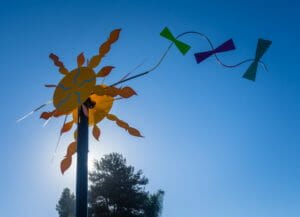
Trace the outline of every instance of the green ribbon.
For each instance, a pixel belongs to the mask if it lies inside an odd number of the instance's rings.
[[[243,78],[250,80],[255,81],[256,77],[256,74],[258,66],[260,60],[272,43],[270,40],[258,39],[258,41],[255,58],[253,62],[249,67],[243,76]]]
[[[167,27],[165,27],[160,34],[163,37],[173,42],[175,45],[184,56],[187,52],[188,52],[191,47],[188,45],[176,39]]]

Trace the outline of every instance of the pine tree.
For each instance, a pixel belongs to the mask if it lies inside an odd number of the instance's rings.
[[[91,172],[89,177],[91,184],[89,194],[89,216],[92,217],[158,217],[162,209],[162,205],[164,192],[160,189],[157,193],[151,194],[145,190],[145,187],[148,183],[148,179],[143,174],[141,170],[135,172],[133,166],[126,166],[126,159],[121,154],[113,153],[103,157],[100,161],[95,161],[95,170]]]
[[[58,211],[59,215],[59,217],[75,217],[75,196],[70,191],[70,189],[66,188],[63,191],[61,196],[59,200],[57,205],[56,206],[56,210]]]

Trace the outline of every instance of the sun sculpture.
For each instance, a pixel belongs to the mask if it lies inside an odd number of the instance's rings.
[[[115,122],[120,127],[126,130],[132,136],[142,137],[141,133],[124,121],[121,120],[115,115],[109,113],[115,101],[116,100],[129,98],[137,94],[132,88],[127,86],[120,88],[103,84],[97,84],[97,78],[105,78],[110,74],[114,67],[112,66],[104,66],[96,73],[96,69],[100,64],[102,59],[110,50],[112,44],[118,40],[121,29],[117,29],[112,31],[107,41],[100,46],[98,55],[93,56],[88,62],[85,58],[83,53],[79,54],[77,58],[77,68],[69,71],[59,59],[59,57],[51,53],[49,57],[53,60],[54,64],[59,68],[59,72],[65,75],[57,85],[44,85],[47,87],[55,87],[53,99],[54,110],[49,112],[43,112],[40,117],[43,119],[47,120],[53,117],[67,116],[70,115],[73,119],[67,122],[66,117],[63,126],[61,130],[61,134],[65,133],[71,130],[74,124],[78,123],[78,108],[82,109],[84,113],[89,119],[89,126],[93,127],[92,132],[95,139],[99,140],[100,134],[100,129],[97,125],[105,118]],[[77,130],[74,131],[74,140],[68,147],[65,157],[61,162],[61,172],[63,173],[72,165],[72,156],[76,153],[77,141],[76,143]]]

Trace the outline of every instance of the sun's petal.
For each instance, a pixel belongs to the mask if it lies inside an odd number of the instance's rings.
[[[68,122],[64,124],[61,130],[61,134],[69,131],[69,129],[70,131],[74,123],[73,119],[72,121]]]
[[[88,64],[88,67],[91,68],[95,68],[100,64],[101,58],[99,55],[96,55],[92,57]]]
[[[97,77],[105,77],[109,75],[112,70],[112,69],[116,68],[113,66],[107,66],[103,67],[97,74]]]
[[[99,54],[101,60],[110,50],[111,46],[111,45],[117,41],[118,40],[121,29],[116,29],[111,32],[109,37],[106,42],[105,42],[101,45],[99,49]]]
[[[118,126],[126,130],[130,135],[138,137],[143,137],[139,131],[139,130],[136,129],[132,127],[127,123],[126,122],[121,120],[116,116],[112,114],[108,114],[107,113],[106,118],[112,121],[115,121]]]
[[[128,98],[132,96],[137,95],[137,93],[130,87],[126,86],[126,87],[119,89],[118,94],[120,96],[124,98]]]
[[[99,141],[99,138],[101,133],[100,128],[96,125],[94,125],[93,130],[92,132],[95,139]]]
[[[75,142],[70,143],[68,147],[66,157],[69,156],[70,157],[76,153],[77,151],[77,142],[73,141]]]
[[[63,62],[60,61],[58,56],[52,53],[49,55],[50,60],[51,58],[52,60],[57,67],[59,67],[59,72],[60,72],[65,75],[69,73],[67,69],[65,67],[63,63]]]
[[[80,53],[77,57],[77,63],[78,67],[84,66],[83,65],[85,61],[85,58],[83,53]]]
[[[62,174],[64,174],[65,171],[71,166],[72,162],[72,157],[66,157],[61,161],[61,165],[60,166]]]

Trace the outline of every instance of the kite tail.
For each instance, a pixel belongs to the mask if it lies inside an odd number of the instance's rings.
[[[252,62],[256,60],[254,58],[250,59],[247,59],[235,64],[231,65],[223,63],[220,59],[216,53],[215,52],[214,56],[217,62],[222,66],[228,68],[234,68],[239,66],[243,64],[248,62]],[[200,36],[204,38],[209,44],[212,50],[215,49],[212,42],[211,41],[205,34],[199,32],[193,31],[188,31],[183,33],[182,33],[177,36],[176,39],[180,38],[185,35],[192,34]],[[268,69],[265,63],[264,62],[259,60],[258,62],[262,65],[265,71],[268,71]]]
[[[174,42],[172,42],[165,51],[161,57],[156,64],[149,69],[143,72],[130,77],[127,76],[119,81],[112,84],[109,86],[115,86],[122,83],[126,82],[145,75],[153,71],[159,67],[162,63],[166,57],[169,52],[171,48],[174,44]],[[226,68],[234,68],[244,64],[248,62],[252,62],[256,60],[254,58],[250,59],[247,59],[235,64],[231,65],[223,63],[220,59],[216,53],[214,54],[213,54],[217,62],[222,66]],[[176,39],[178,39],[186,35],[191,35],[189,34],[201,36],[203,38],[207,41],[212,50],[214,49],[213,43],[211,41],[205,34],[199,32],[193,31],[186,31],[188,32],[184,32],[176,36]],[[258,63],[262,65],[265,71],[268,71],[268,69],[265,63],[264,62],[259,60]]]

